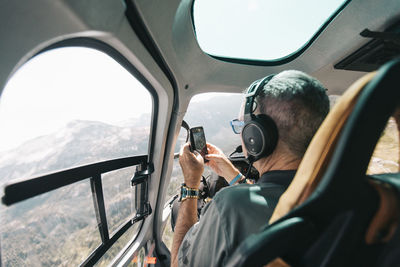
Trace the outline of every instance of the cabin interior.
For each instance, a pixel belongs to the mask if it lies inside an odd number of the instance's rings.
[[[190,127],[203,126],[207,140],[221,147],[228,156],[240,143],[239,137],[232,134],[228,121],[237,117],[243,98],[243,91],[255,80],[285,70],[300,70],[317,78],[327,89],[333,111],[338,102],[349,114],[335,113],[342,122],[332,121],[328,133],[337,133],[331,146],[321,141],[313,146],[328,153],[307,201],[303,200],[260,233],[258,243],[262,248],[248,247],[231,260],[231,266],[263,266],[277,258],[289,259],[291,266],[395,266],[400,264],[398,255],[400,235],[398,228],[399,214],[399,117],[397,113],[400,46],[400,2],[395,0],[365,0],[297,1],[175,0],[164,1],[150,0],[33,0],[0,0],[0,183],[2,190],[0,244],[1,266],[170,266],[171,210],[178,197],[182,179],[177,153],[181,145],[187,141],[187,131],[182,126],[184,120]],[[375,71],[376,75],[367,80],[361,87],[361,93],[347,102],[344,96],[358,80]],[[295,232],[316,236],[310,241]],[[288,224],[294,218],[302,218],[298,223]],[[267,256],[261,252],[274,247]],[[280,232],[279,225],[290,225]],[[371,230],[372,221],[378,226]]]

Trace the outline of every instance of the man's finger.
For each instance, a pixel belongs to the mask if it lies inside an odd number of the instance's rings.
[[[206,145],[211,147],[215,147],[213,144],[209,143],[206,144]]]
[[[188,143],[186,143],[182,146],[182,150],[185,152],[189,151],[190,153],[190,144]]]
[[[211,158],[221,158],[221,155],[217,154],[213,154],[209,153],[211,154],[207,154],[204,156]]]
[[[181,147],[180,152],[180,156],[184,154],[185,153],[186,153],[190,152],[190,148],[188,147],[190,147],[189,143],[186,143]]]
[[[196,159],[200,162],[203,162],[204,164],[204,160],[200,153],[196,151],[198,153],[196,154],[195,155]]]
[[[216,150],[216,146],[213,145],[209,143],[206,144],[208,149],[214,151]]]
[[[208,160],[209,158],[212,159],[222,158],[222,156],[218,154],[206,154],[205,156]]]

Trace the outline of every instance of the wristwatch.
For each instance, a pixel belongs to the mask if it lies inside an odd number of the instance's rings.
[[[182,202],[189,198],[198,199],[199,197],[199,190],[194,188],[190,188],[186,186],[187,185],[183,183],[181,186],[180,195],[179,201]]]

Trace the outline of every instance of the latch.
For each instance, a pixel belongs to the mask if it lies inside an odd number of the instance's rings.
[[[146,165],[137,166],[136,171],[133,176],[131,180],[131,186],[134,187],[134,191],[135,195],[134,200],[134,206],[136,210],[136,215],[132,219],[133,223],[140,220],[145,218],[152,213],[152,209],[148,200],[148,180],[149,176],[154,172],[154,164],[150,163]]]

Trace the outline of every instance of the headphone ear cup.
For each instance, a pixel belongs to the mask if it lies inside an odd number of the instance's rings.
[[[253,116],[252,120],[246,123],[242,131],[242,138],[243,142],[248,154],[253,157],[255,161],[263,157],[269,156],[273,152],[277,145],[279,136],[277,127],[275,123],[272,118],[267,115],[263,114],[258,114],[260,115]]]

